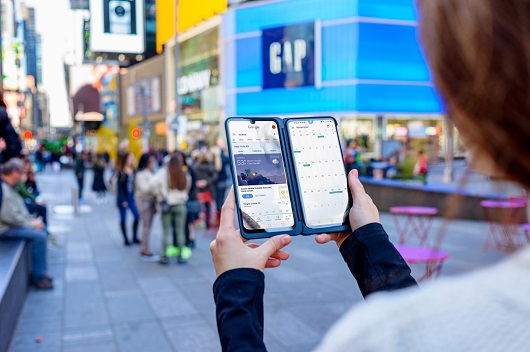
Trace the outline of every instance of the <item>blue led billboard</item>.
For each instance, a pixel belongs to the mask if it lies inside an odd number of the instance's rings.
[[[311,113],[443,113],[442,104],[434,89],[417,36],[416,14],[413,0],[291,0],[262,3],[230,10],[223,17],[224,72],[226,95],[226,115],[273,115]],[[285,30],[301,25],[313,25],[304,32],[313,34],[312,46],[299,44],[299,51],[295,55],[293,42],[300,36],[300,30]],[[282,76],[293,72],[294,63],[303,56],[303,45],[310,58],[305,66],[298,62],[298,77],[290,80]],[[277,77],[271,76],[271,68],[276,72]],[[283,45],[287,45],[287,56]],[[271,59],[275,61],[271,67]]]

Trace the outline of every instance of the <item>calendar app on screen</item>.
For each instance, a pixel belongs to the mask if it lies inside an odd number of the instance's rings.
[[[347,181],[336,127],[333,120],[324,118],[293,121],[289,121],[288,126],[292,148],[296,176],[300,191],[300,196],[306,225],[313,228],[342,225],[347,222],[348,208],[349,199]]]
[[[229,137],[235,166],[238,191],[237,195],[239,203],[244,227],[248,230],[277,230],[281,228],[288,228],[294,226],[293,210],[291,202],[277,124],[273,121],[231,121],[229,125]]]

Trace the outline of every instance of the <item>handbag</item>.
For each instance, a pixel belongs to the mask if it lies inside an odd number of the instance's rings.
[[[196,215],[200,213],[202,209],[202,205],[199,201],[195,200],[188,200],[187,203],[187,209],[188,213],[192,215]]]
[[[161,211],[164,212],[169,212],[170,208],[170,206],[166,200],[165,200],[161,202],[160,203]]]

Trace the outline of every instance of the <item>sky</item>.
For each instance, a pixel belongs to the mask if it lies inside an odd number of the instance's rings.
[[[69,0],[25,0],[26,5],[36,9],[36,31],[42,35],[42,60],[43,86],[49,97],[50,121],[51,127],[63,127],[72,125],[72,118],[69,109],[68,98],[66,90],[63,63],[65,58],[72,60],[73,55],[79,57],[82,49],[82,19],[84,15],[82,11],[71,11]]]

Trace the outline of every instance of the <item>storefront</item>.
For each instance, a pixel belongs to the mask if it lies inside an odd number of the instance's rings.
[[[226,116],[270,116],[331,115],[339,120],[341,137],[344,141],[355,140],[364,148],[366,157],[383,157],[383,139],[411,139],[419,145],[434,145],[428,150],[438,156],[443,148],[443,106],[433,87],[425,60],[418,43],[416,14],[413,1],[407,0],[292,0],[254,3],[229,10],[224,14],[222,31],[224,87],[226,96],[225,110]]]
[[[119,68],[115,67],[108,70],[110,71],[101,78],[101,90],[100,94],[101,104],[101,111],[103,115],[103,121],[100,127],[97,131],[97,154],[108,153],[112,161],[117,159],[117,148],[119,141],[119,119],[120,113]]]
[[[122,122],[120,132],[120,138],[128,141],[130,151],[138,156],[144,151],[149,149],[158,150],[167,148],[167,132],[165,90],[165,55],[159,55],[147,60],[128,69],[126,73],[121,75],[121,114]]]
[[[220,133],[220,123],[222,122],[224,98],[220,81],[219,63],[220,59],[219,36],[221,17],[216,16],[189,30],[179,35],[179,56],[178,63],[179,74],[175,88],[178,94],[177,109],[181,123],[186,123],[185,134],[185,140],[181,141],[180,145],[190,149],[206,145],[210,146],[214,145]]]

